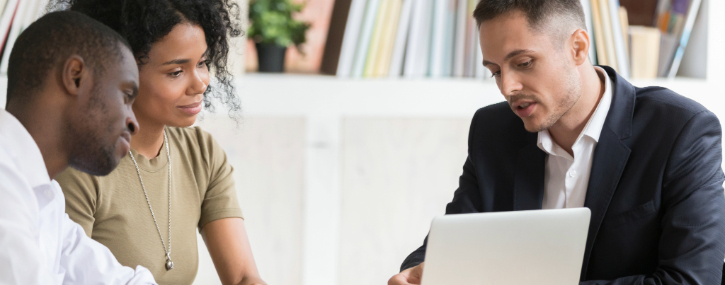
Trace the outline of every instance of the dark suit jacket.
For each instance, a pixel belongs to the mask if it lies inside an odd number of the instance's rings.
[[[581,273],[581,284],[720,284],[725,253],[725,197],[723,189],[721,126],[715,115],[699,104],[662,87],[636,88],[619,76],[610,67],[603,67],[613,82],[613,99],[595,151],[584,205],[591,210],[591,219]],[[476,111],[470,127],[468,156],[454,198],[446,207],[446,214],[542,209],[546,153],[537,147],[537,133],[526,132],[521,119],[514,114],[507,103],[503,102]],[[417,265],[425,259],[426,243],[407,257],[400,270]]]

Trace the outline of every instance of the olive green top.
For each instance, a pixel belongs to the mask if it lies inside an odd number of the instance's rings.
[[[118,167],[109,175],[102,177],[89,175],[69,168],[55,178],[62,188],[66,198],[66,211],[72,220],[80,224],[91,238],[107,246],[122,265],[134,268],[139,264],[150,270],[159,284],[191,284],[196,276],[198,265],[197,237],[195,229],[215,220],[226,218],[243,218],[237,198],[232,176],[233,168],[228,162],[225,152],[211,136],[198,127],[188,128],[167,127],[172,171],[171,180],[171,256],[175,267],[168,272],[165,268],[165,254],[159,234],[153,220],[133,162],[128,155],[122,159]],[[168,196],[168,159],[163,146],[157,157],[148,159],[132,150],[133,155],[137,162],[157,222],[165,243],[169,246],[168,237]]]

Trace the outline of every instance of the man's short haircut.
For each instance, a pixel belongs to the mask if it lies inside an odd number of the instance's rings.
[[[94,74],[94,86],[103,74],[107,64],[117,64],[123,59],[122,46],[130,50],[128,42],[116,32],[99,22],[81,13],[69,11],[48,13],[27,27],[17,39],[10,54],[8,70],[7,101],[23,104],[30,102],[35,94],[41,90],[50,72],[56,68],[61,68],[68,58],[74,55],[79,55]]]
[[[563,23],[579,28],[586,29],[586,20],[580,0],[481,0],[477,5],[473,14],[479,28],[483,22],[493,19],[501,15],[516,11],[522,12],[526,17],[529,27],[534,30],[540,32],[552,28],[557,28],[551,26],[553,20],[556,24]]]

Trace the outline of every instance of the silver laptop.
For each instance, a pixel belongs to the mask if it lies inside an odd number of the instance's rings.
[[[460,284],[481,285],[496,284],[517,285],[522,284],[553,285],[578,284],[582,265],[591,213],[588,208],[575,208],[571,209],[541,210],[451,215],[438,217],[433,220],[429,236],[422,281],[422,285],[441,285]]]

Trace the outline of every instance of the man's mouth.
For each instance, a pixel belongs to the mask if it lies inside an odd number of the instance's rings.
[[[521,104],[516,108],[520,109],[524,109],[530,106],[533,103],[524,103],[522,104]]]

